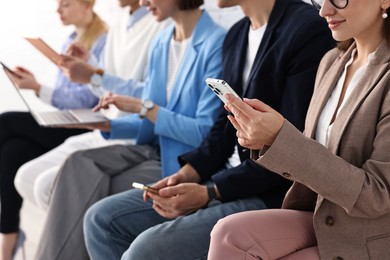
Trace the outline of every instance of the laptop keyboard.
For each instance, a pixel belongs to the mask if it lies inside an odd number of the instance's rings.
[[[58,123],[65,124],[69,123],[69,124],[73,123],[77,123],[78,121],[72,114],[67,111],[57,111],[53,112],[40,112],[39,115],[43,120],[45,122],[49,124],[54,124]]]

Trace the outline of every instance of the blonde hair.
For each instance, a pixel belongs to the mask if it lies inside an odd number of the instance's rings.
[[[104,33],[108,31],[108,27],[106,23],[93,11],[93,17],[92,21],[86,28],[82,35],[79,35],[78,40],[83,46],[89,50],[90,50],[97,38],[98,38]],[[92,9],[95,3],[95,0],[77,0],[79,1],[86,4],[90,4]]]

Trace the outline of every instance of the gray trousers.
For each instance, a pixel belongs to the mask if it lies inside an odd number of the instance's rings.
[[[73,259],[78,260],[89,259],[84,243],[83,228],[83,218],[86,211],[91,205],[103,198],[132,188],[132,182],[151,183],[161,180],[161,165],[158,151],[150,146],[130,145],[114,145],[106,147],[76,152],[71,155],[62,166],[55,183],[44,228],[35,259],[40,260],[66,260]]]

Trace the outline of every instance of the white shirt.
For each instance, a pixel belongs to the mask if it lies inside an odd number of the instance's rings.
[[[316,131],[316,140],[320,143],[326,147],[328,147],[328,138],[330,134],[332,129],[333,123],[331,125],[331,120],[336,112],[337,106],[341,96],[341,94],[345,80],[348,67],[353,63],[356,52],[356,49],[352,52],[350,60],[346,64],[343,72],[337,83],[337,84],[329,98],[320,115]],[[353,91],[357,83],[361,80],[362,76],[366,70],[369,63],[372,59],[374,53],[369,54],[367,62],[358,69],[354,74],[348,86],[346,91],[345,96],[339,108],[335,117],[336,118],[342,109],[345,103]]]
[[[110,28],[108,33],[105,47],[103,63],[99,67],[104,68],[103,83],[104,88],[117,85],[115,80],[130,79],[141,82],[145,80],[147,69],[147,65],[149,54],[149,47],[155,35],[168,25],[170,22],[157,22],[151,14],[145,12],[146,8],[142,7],[130,15],[128,9],[124,8],[118,15],[115,22]],[[128,114],[121,111],[114,106],[112,106],[103,112],[108,118],[116,118]],[[98,96],[104,95],[107,89],[103,88],[94,88],[89,88]]]
[[[246,55],[246,59],[243,74],[244,86],[246,86],[248,82],[249,76],[256,56],[261,42],[263,38],[267,25],[268,24],[266,24],[254,30],[251,28],[249,29],[248,38],[248,46]]]
[[[188,45],[189,41],[191,38],[181,41],[175,41],[173,37],[171,38],[169,49],[168,65],[167,76],[167,102],[170,99],[176,78],[177,73],[181,65],[183,57]]]
[[[248,34],[248,46],[246,56],[245,64],[243,74],[243,86],[246,86],[248,83],[250,73],[261,42],[263,38],[267,25],[267,24],[264,25],[254,30],[250,27]],[[230,168],[238,166],[241,162],[239,156],[237,144],[234,149],[234,151],[232,155],[228,160],[228,161],[225,167]]]

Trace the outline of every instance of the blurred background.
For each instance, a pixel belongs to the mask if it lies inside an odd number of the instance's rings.
[[[55,78],[56,68],[50,61],[31,46],[23,37],[40,37],[56,50],[59,51],[64,40],[71,32],[74,27],[64,27],[61,23],[56,12],[57,0],[9,0],[11,1],[0,0],[0,60],[11,68],[20,65],[25,67],[33,72],[40,83],[47,85],[52,86]],[[0,113],[4,111],[10,110],[27,111],[26,107],[2,70],[0,70]],[[205,8],[209,10],[214,19],[227,28],[242,17],[241,10],[237,7],[226,9],[218,9],[215,4],[215,0],[205,0]],[[95,7],[95,11],[109,24],[112,19],[120,10],[116,0],[97,0]],[[34,109],[41,110],[46,110],[51,108],[42,102],[30,91],[23,90],[23,95],[27,97],[33,105]]]

